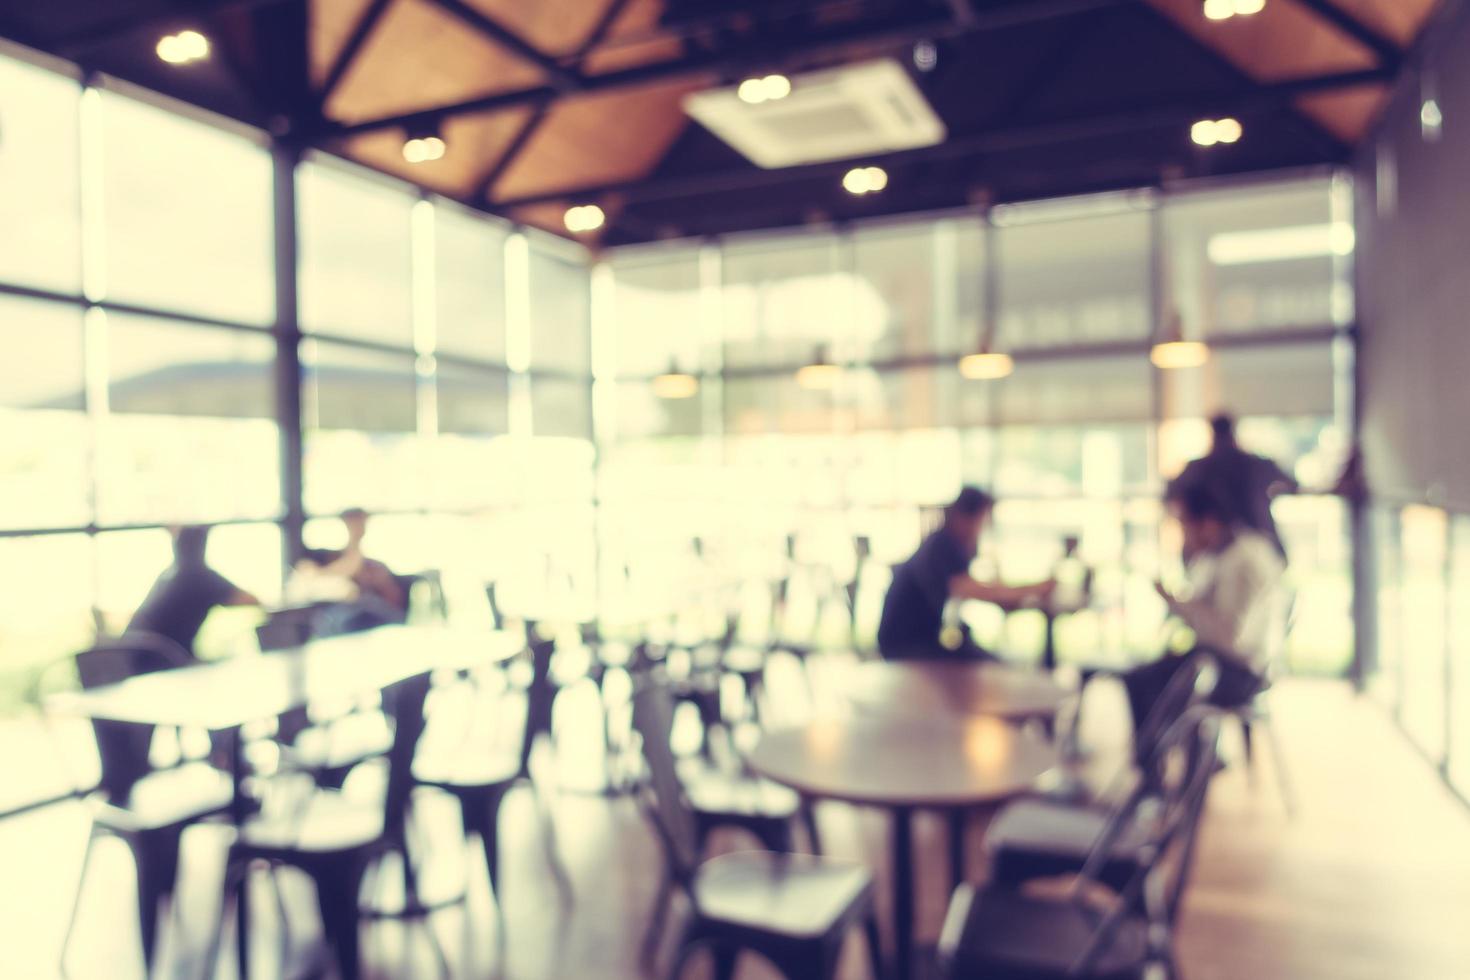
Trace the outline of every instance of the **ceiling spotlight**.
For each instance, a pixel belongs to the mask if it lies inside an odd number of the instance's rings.
[[[156,51],[159,58],[168,64],[181,65],[205,59],[209,56],[210,48],[208,39],[199,32],[192,30],[184,30],[177,33],[164,36],[157,42]]]
[[[435,161],[443,158],[447,150],[447,143],[436,131],[410,136],[403,145],[402,154],[406,161],[413,164]]]
[[[870,166],[850,169],[843,177],[842,185],[849,193],[860,196],[881,191],[888,185],[888,175],[882,168]]]
[[[784,98],[790,94],[792,87],[789,78],[781,74],[770,74],[765,76],[748,78],[741,82],[737,89],[737,96],[743,101],[752,105],[770,101],[776,101]]]
[[[1421,135],[1424,140],[1432,142],[1438,140],[1442,134],[1443,118],[1442,111],[1436,99],[1430,98],[1423,101],[1420,113]]]
[[[1224,21],[1236,16],[1248,16],[1260,13],[1265,8],[1265,0],[1203,0],[1203,13],[1206,18],[1213,21]]]
[[[1219,120],[1199,120],[1192,125],[1190,133],[1192,141],[1201,147],[1209,147],[1218,144],[1230,144],[1238,141],[1244,133],[1241,124],[1234,118],[1227,117]]]
[[[1209,360],[1210,348],[1203,342],[1185,337],[1181,318],[1176,313],[1166,321],[1150,351],[1150,361],[1159,370],[1174,370],[1196,368],[1204,365]]]
[[[602,227],[605,222],[605,215],[602,209],[594,204],[570,207],[564,214],[564,224],[567,230],[573,233],[582,233],[594,231]]]

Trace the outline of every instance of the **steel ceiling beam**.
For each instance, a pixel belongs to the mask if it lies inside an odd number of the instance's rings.
[[[525,122],[495,162],[478,182],[470,197],[475,200],[484,201],[495,184],[511,166],[542,124],[550,111],[550,103],[535,107]],[[578,64],[604,39],[614,23],[628,5],[629,0],[609,0],[597,22],[577,50],[573,58]]]
[[[968,24],[960,25],[947,13],[926,9],[919,13],[903,12],[841,26],[810,35],[789,37],[773,44],[769,39],[734,45],[721,51],[692,53],[671,60],[583,77],[581,92],[603,93],[696,76],[738,71],[743,68],[783,66],[804,58],[844,53],[856,44],[901,43],[963,35],[1067,17],[1099,9],[1142,6],[1142,0],[1032,0],[977,11]],[[488,112],[529,105],[544,105],[565,94],[555,86],[545,85],[407,112],[351,124],[328,124],[318,137],[331,138],[415,124],[424,120],[463,114]]]
[[[324,106],[355,61],[360,51],[393,0],[372,0],[370,6],[360,15],[343,47],[337,55],[316,95],[318,106]]]
[[[583,86],[582,77],[574,70],[568,69],[555,59],[528,42],[518,34],[507,28],[498,21],[462,0],[430,0],[438,7],[454,16],[493,42],[507,49],[523,60],[535,65],[551,80],[552,88],[559,92],[577,91]]]
[[[1373,29],[1331,0],[1297,0],[1301,5],[1310,9],[1313,13],[1373,52],[1380,66],[1396,70],[1402,62],[1403,52],[1395,42]]]
[[[105,44],[152,29],[162,29],[221,13],[286,3],[299,3],[305,0],[192,0],[192,2],[176,2],[164,5],[155,11],[125,15],[91,28],[47,40],[47,49],[61,57],[74,60]]]
[[[1205,96],[1181,102],[1122,108],[1111,112],[1091,111],[1076,116],[1037,123],[999,126],[973,135],[954,137],[934,146],[863,157],[862,162],[894,167],[1101,138],[1171,127],[1184,127],[1204,116],[1289,108],[1293,99],[1303,95],[1389,81],[1393,75],[1383,68],[1275,82],[1227,95]],[[561,189],[493,202],[497,209],[508,209],[542,203],[590,199],[616,193],[629,202],[661,200],[787,184],[805,179],[839,177],[854,165],[851,159],[769,170],[757,168]]]

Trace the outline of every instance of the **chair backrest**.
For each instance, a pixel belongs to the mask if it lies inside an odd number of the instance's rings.
[[[414,786],[413,759],[426,724],[425,705],[431,684],[431,676],[425,673],[401,681],[384,690],[383,699],[384,711],[393,719],[394,733],[388,756],[388,775],[384,801],[384,830],[388,835],[401,837],[409,800]]]
[[[1074,896],[1085,897],[1087,883],[1095,882],[1122,835],[1146,817],[1147,832],[1139,852],[1139,865],[1110,911],[1101,919],[1090,941],[1069,972],[1074,976],[1085,976],[1110,945],[1124,919],[1142,909],[1149,919],[1151,943],[1168,943],[1172,924],[1191,870],[1195,838],[1216,763],[1220,711],[1203,703],[1188,707],[1159,738],[1150,762],[1164,777],[1151,787],[1142,781],[1127,803],[1113,814],[1079,874]]]
[[[649,776],[645,802],[669,862],[670,871],[676,881],[686,886],[691,880],[699,859],[698,836],[695,817],[685,798],[670,740],[673,719],[674,703],[667,686],[648,673],[633,696],[633,721],[640,738]]]
[[[1207,700],[1218,681],[1219,671],[1213,656],[1201,650],[1189,654],[1182,666],[1173,674],[1141,723],[1135,737],[1139,762],[1145,781],[1158,775],[1148,763],[1161,759],[1153,750],[1160,739],[1188,709]]]
[[[139,675],[186,666],[194,662],[193,658],[175,642],[157,634],[135,631],[120,637],[99,639],[93,647],[74,656],[78,681],[83,689],[92,689],[120,682]],[[135,783],[150,771],[149,754],[155,726],[104,720],[92,720],[99,755],[100,771],[99,787],[113,804],[124,805]]]
[[[312,638],[315,619],[328,603],[309,603],[270,611],[265,621],[256,628],[257,641],[262,652],[290,649],[301,646]]]

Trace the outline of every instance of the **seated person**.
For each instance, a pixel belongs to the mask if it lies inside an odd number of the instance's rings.
[[[878,645],[885,659],[964,658],[994,658],[974,643],[962,629],[955,636],[944,629],[944,610],[950,599],[975,599],[1009,605],[1047,598],[1055,583],[1048,581],[1021,587],[976,581],[968,571],[978,552],[979,536],[992,511],[994,500],[978,487],[966,487],[944,511],[943,525],[927,537],[909,559],[896,567],[883,607],[878,632]]]
[[[259,605],[259,600],[250,593],[240,589],[206,564],[205,553],[209,528],[204,525],[172,528],[174,555],[173,564],[161,574],[127,626],[127,631],[145,631],[168,637],[191,655],[195,655],[194,642],[203,623],[211,610],[217,606]]]
[[[1155,585],[1172,613],[1193,631],[1197,648],[1214,655],[1220,674],[1210,701],[1227,709],[1245,704],[1262,689],[1270,648],[1271,630],[1277,626],[1284,562],[1272,538],[1232,518],[1230,508],[1206,487],[1190,487],[1175,496],[1192,583],[1187,599],[1174,595],[1161,584]],[[1186,655],[1167,654],[1159,660],[1123,674],[1136,731],[1177,670],[1185,663]]]
[[[315,629],[316,635],[334,635],[405,621],[408,608],[408,590],[386,565],[365,555],[362,544],[367,532],[368,514],[355,507],[341,514],[347,534],[347,543],[341,551],[309,550],[295,568],[286,592],[292,601],[321,601],[329,604],[318,617]]]

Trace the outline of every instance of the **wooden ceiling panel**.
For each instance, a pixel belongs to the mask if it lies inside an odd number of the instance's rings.
[[[492,190],[492,200],[519,197],[567,188],[634,179],[650,173],[688,123],[680,102],[685,94],[707,85],[709,79],[687,78],[655,85],[568,98],[555,104],[534,136]]]
[[[565,211],[569,205],[565,202],[545,202],[512,209],[507,216],[517,223],[538,228],[563,237],[569,237],[564,221]],[[600,235],[594,234],[575,236],[585,244],[590,244]]]
[[[662,0],[630,0],[607,31],[607,39],[589,54],[582,67],[587,74],[599,74],[649,63],[677,58],[683,51],[682,42],[676,37],[660,30],[660,20],[664,8]]]
[[[610,0],[465,0],[469,4],[543,53],[555,56],[569,55],[580,49],[595,28]]]
[[[327,116],[348,123],[543,84],[542,72],[426,0],[395,0],[363,47],[327,105]]]
[[[1289,0],[1269,0],[1261,13],[1214,23],[1204,17],[1201,0],[1148,0],[1149,4],[1257,81],[1266,82],[1374,68],[1374,53],[1309,10]]]
[[[1415,40],[1439,0],[1329,0],[1335,5],[1375,32],[1405,48]]]
[[[1389,96],[1389,87],[1381,85],[1370,85],[1332,92],[1320,93],[1299,98],[1296,103],[1299,108],[1337,138],[1350,145],[1362,139],[1377,118]]]
[[[310,33],[309,43],[311,77],[315,85],[321,85],[325,80],[332,66],[363,14],[373,0],[312,0],[309,13]]]
[[[516,109],[492,113],[458,116],[445,121],[441,130],[449,149],[441,160],[416,164],[407,163],[402,157],[403,133],[393,130],[383,130],[358,135],[343,141],[340,148],[348,156],[360,162],[448,195],[463,198],[471,196],[480,181],[496,162],[530,116],[530,109]]]

